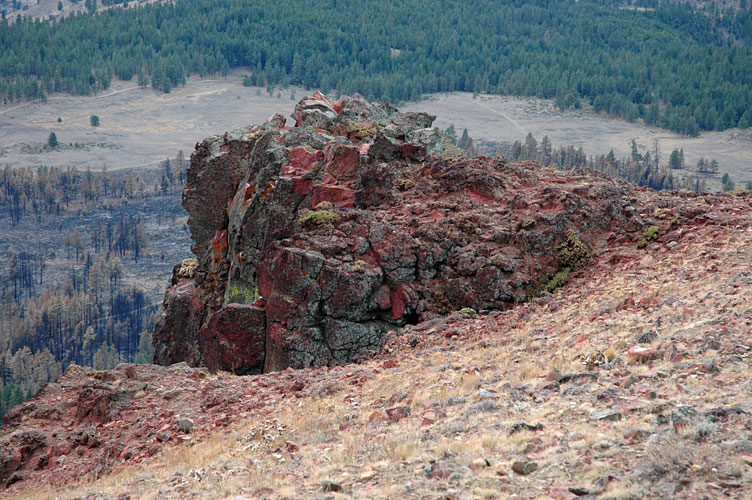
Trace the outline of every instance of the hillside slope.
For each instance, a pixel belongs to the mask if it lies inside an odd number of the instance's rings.
[[[588,266],[570,273],[568,285],[507,310],[463,310],[410,325],[392,325],[376,355],[362,363],[241,376],[186,366],[121,365],[108,373],[74,367],[5,417],[0,433],[0,477],[7,487],[0,496],[10,498],[502,498],[743,498],[752,483],[752,383],[749,376],[752,324],[752,198],[748,192],[735,196],[652,192],[621,185],[643,225],[593,248]],[[517,165],[532,176],[544,177],[535,164]],[[576,183],[604,182],[581,174]],[[576,176],[561,174],[564,186]]]

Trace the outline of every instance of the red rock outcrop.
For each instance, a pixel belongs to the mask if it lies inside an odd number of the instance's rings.
[[[593,252],[611,240],[632,238],[644,224],[634,207],[634,191],[625,184],[598,176],[548,171],[533,163],[508,164],[503,158],[445,158],[439,132],[429,128],[434,118],[423,113],[401,113],[390,105],[372,105],[359,96],[345,97],[334,103],[317,93],[300,101],[293,112],[295,126],[287,129],[279,116],[262,125],[206,139],[194,151],[184,197],[198,265],[194,278],[181,278],[169,292],[154,335],[156,363],[182,362],[244,373],[308,366],[342,364],[379,349],[386,331],[469,307],[477,310],[504,309],[527,299],[564,266],[555,249],[569,238]],[[254,304],[251,310],[231,304]]]

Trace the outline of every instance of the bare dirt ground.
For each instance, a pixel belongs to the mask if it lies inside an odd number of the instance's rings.
[[[98,170],[105,164],[112,170],[133,167],[155,167],[168,156],[174,158],[180,149],[188,156],[196,142],[208,136],[262,121],[275,112],[291,113],[295,102],[290,99],[291,90],[275,90],[274,96],[256,87],[242,87],[239,74],[223,79],[195,79],[167,94],[149,88],[141,89],[133,82],[115,81],[108,92],[92,97],[53,96],[45,103],[30,103],[0,107],[0,165],[8,163],[14,166],[71,165]],[[561,112],[554,109],[552,101],[527,98],[480,95],[475,100],[469,92],[428,96],[425,100],[403,104],[404,110],[421,110],[437,115],[436,125],[444,129],[453,123],[459,132],[466,127],[474,139],[501,142],[523,141],[529,131],[540,141],[547,134],[555,146],[571,144],[582,147],[588,155],[605,154],[612,148],[618,157],[628,157],[632,138],[643,148],[652,150],[654,138],[658,141],[664,165],[673,149],[684,148],[686,161],[690,171],[701,157],[715,159],[721,164],[717,179],[726,171],[739,187],[752,178],[752,130],[705,133],[696,138],[683,137],[666,130],[597,115],[586,109]],[[59,150],[33,154],[28,152],[45,145],[50,132],[54,132],[63,147]],[[93,114],[100,116],[101,126],[91,128],[88,117]],[[296,99],[300,99],[306,91],[295,88]]]
[[[635,139],[640,148],[653,150],[654,139],[658,140],[663,165],[667,165],[668,157],[673,149],[684,148],[686,164],[691,171],[701,158],[716,159],[720,165],[719,179],[727,171],[739,188],[747,181],[752,181],[752,130],[733,129],[722,132],[703,133],[697,138],[683,137],[667,130],[597,115],[586,109],[561,112],[553,108],[553,101],[527,98],[481,95],[474,99],[471,93],[454,93],[428,96],[425,100],[403,106],[407,110],[424,111],[438,116],[435,125],[444,129],[453,123],[459,134],[465,127],[473,139],[503,142],[523,141],[529,131],[539,142],[547,134],[554,146],[571,144],[582,148],[588,155],[605,154],[612,148],[617,158],[629,156],[631,140]],[[718,187],[711,183],[710,187]]]

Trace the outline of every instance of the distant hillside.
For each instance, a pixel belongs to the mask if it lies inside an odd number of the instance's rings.
[[[751,126],[752,116],[752,23],[748,9],[698,11],[686,6],[641,2],[647,9],[624,9],[621,2],[514,1],[499,5],[479,0],[456,2],[404,0],[400,2],[365,1],[356,3],[331,0],[317,3],[315,9],[301,0],[285,2],[230,0],[201,0],[126,9],[110,9],[94,16],[76,15],[54,24],[27,21],[0,25],[0,95],[5,102],[42,98],[55,91],[86,95],[108,88],[113,76],[168,91],[191,75],[227,74],[232,67],[249,68],[248,83],[267,86],[297,84],[399,102],[434,92],[467,91],[555,98],[561,109],[588,103],[598,111],[667,128],[691,136],[702,131]]]

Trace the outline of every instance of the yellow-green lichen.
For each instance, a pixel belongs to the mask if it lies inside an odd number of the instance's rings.
[[[353,122],[348,126],[347,131],[349,135],[353,135],[359,139],[363,139],[367,137],[373,137],[378,133],[379,129],[377,124],[371,123],[367,123],[365,124],[361,123]]]
[[[258,290],[256,287],[247,285],[244,283],[238,283],[236,284],[231,284],[229,290],[227,301],[229,303],[250,304],[259,298]]]
[[[316,226],[331,226],[340,219],[339,215],[331,210],[314,210],[312,211],[308,211],[301,214],[298,220],[302,224],[310,223]]]

